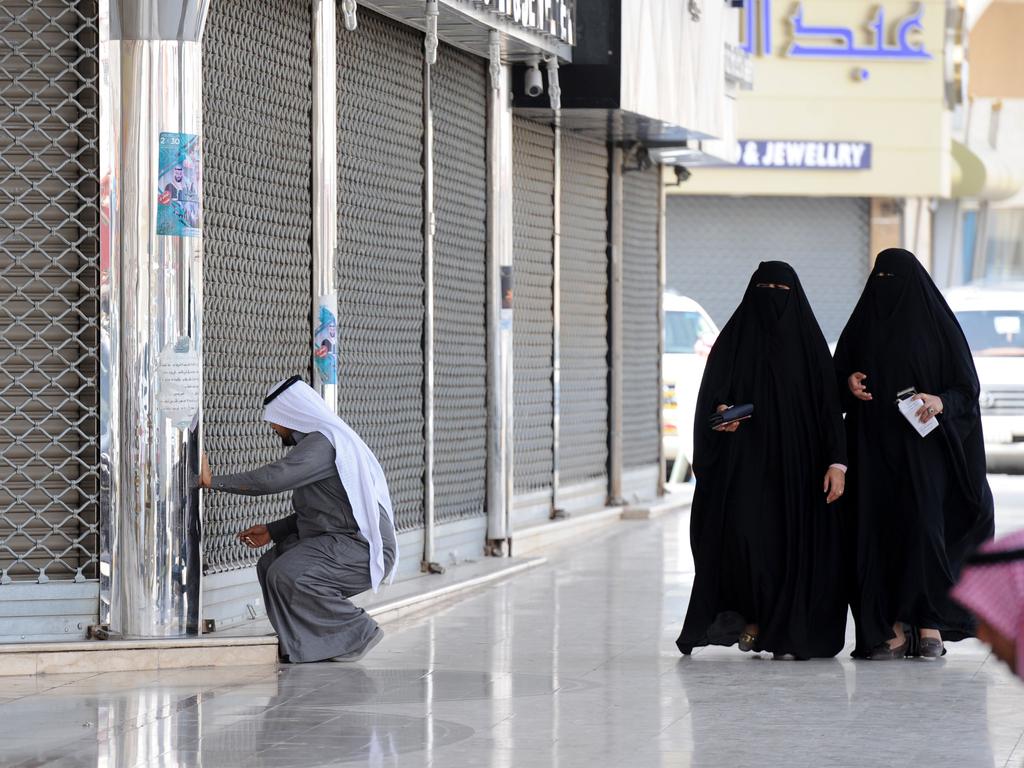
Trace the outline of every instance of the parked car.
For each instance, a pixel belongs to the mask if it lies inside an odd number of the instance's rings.
[[[668,292],[663,299],[665,335],[663,363],[664,388],[662,405],[663,445],[667,461],[673,468],[672,476],[679,480],[689,479],[693,456],[693,428],[697,396],[703,375],[707,357],[720,331],[705,310],[693,299]],[[677,466],[672,466],[676,462],[683,462]]]
[[[961,326],[970,345],[980,380],[980,404],[989,471],[1004,472],[1024,472],[1024,283],[997,285],[978,284],[950,289],[945,295]]]

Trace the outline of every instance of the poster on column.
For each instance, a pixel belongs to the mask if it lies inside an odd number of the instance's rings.
[[[188,337],[181,337],[176,341],[168,344],[161,352],[158,362],[157,389],[157,406],[163,417],[168,418],[176,428],[185,429],[189,427],[199,410],[202,387],[201,362],[198,351]]]
[[[336,300],[333,296],[320,296],[318,303],[318,313],[317,324],[314,335],[313,351],[317,378],[320,384],[333,385],[337,383],[337,341]]]
[[[501,321],[501,330],[511,331],[513,322],[513,266],[501,266],[500,271],[501,305],[500,317]]]
[[[157,187],[157,235],[195,238],[201,236],[201,198],[202,178],[200,137],[194,134],[167,132],[160,132],[159,137],[159,166]]]

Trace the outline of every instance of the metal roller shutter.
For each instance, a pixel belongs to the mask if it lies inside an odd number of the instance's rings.
[[[553,469],[553,243],[554,137],[551,127],[515,117],[513,123],[513,215],[515,302],[513,337],[514,427],[514,490],[518,495],[551,488]]]
[[[260,421],[260,405],[269,385],[291,374],[308,374],[310,356],[311,216],[311,10],[305,0],[222,0],[211,5],[205,33],[203,90],[205,187],[204,274],[204,410],[206,447],[217,473],[236,472],[278,459],[282,453],[279,439]],[[255,498],[209,493],[205,500],[204,560],[208,574],[254,565],[260,554],[241,545],[234,536],[247,526],[289,515],[288,495]]]
[[[623,458],[626,468],[644,467],[658,464],[659,459],[659,348],[658,295],[659,285],[658,262],[658,200],[660,192],[660,168],[656,166],[648,171],[628,171],[623,174]]]
[[[435,194],[435,518],[439,523],[485,515],[486,485],[487,392],[486,325],[487,178],[486,137],[487,68],[483,60],[443,44],[431,74],[435,138],[434,148]]]
[[[338,243],[339,367],[339,413],[359,432],[380,459],[387,477],[400,532],[423,526],[424,433],[423,428],[423,305],[422,35],[361,8],[358,31],[345,33],[339,7],[338,80],[339,239]]]
[[[0,23],[0,229],[0,441],[0,601],[15,600],[22,585],[10,582],[82,582],[96,578],[98,548],[97,525],[98,248],[99,226],[98,154],[98,40],[96,3],[67,0],[4,0]],[[15,633],[49,634],[47,630],[8,618],[0,606],[0,638]],[[51,585],[45,596],[35,591],[34,606],[24,606],[22,615],[43,613],[38,601],[53,596]],[[64,605],[63,613],[96,612],[95,597],[91,606]],[[62,584],[59,591],[66,601],[75,586]]]
[[[667,203],[667,286],[700,302],[720,326],[726,322],[742,298],[749,276],[762,260],[785,260],[796,269],[825,335],[830,342],[836,341],[861,292],[870,267],[870,200],[858,198],[802,198],[669,196]]]
[[[607,243],[608,150],[605,144],[569,134],[563,137],[563,164],[561,259],[562,278],[561,333],[561,435],[560,460],[561,480],[565,485],[606,477],[608,456],[607,354],[608,280]]]

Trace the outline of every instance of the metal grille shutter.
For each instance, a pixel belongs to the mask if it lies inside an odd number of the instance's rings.
[[[795,268],[827,340],[836,342],[861,292],[870,267],[870,202],[860,198],[798,198],[682,196],[667,196],[667,286],[700,302],[720,327],[729,319],[742,297],[749,277],[761,260],[784,260]]]
[[[660,191],[660,168],[656,166],[648,171],[630,171],[623,174],[623,398],[623,463],[627,468],[656,465],[659,460],[659,403],[658,380],[659,375],[658,268],[658,202]]]
[[[435,457],[435,518],[440,522],[485,515],[487,413],[486,302],[487,198],[487,72],[484,60],[442,44],[432,74],[435,145]]]
[[[551,488],[553,471],[553,271],[554,136],[551,127],[513,117],[513,212],[515,312],[513,317],[514,463],[514,489],[517,494]]]
[[[561,265],[562,272],[561,339],[561,426],[560,471],[562,483],[567,484],[606,476],[608,455],[607,356],[607,294],[608,290],[607,229],[608,152],[605,144],[569,134],[563,137],[563,162]]]
[[[0,274],[0,508],[0,584],[16,581],[80,581],[96,578],[97,542],[98,229],[99,225],[98,155],[98,40],[96,3],[70,0],[3,0],[0,16]]]
[[[308,374],[310,356],[311,216],[311,11],[305,0],[220,0],[211,6],[205,34],[203,91],[205,187],[204,276],[204,409],[206,446],[217,474],[246,470],[281,457],[280,441],[259,418],[260,405],[269,385],[291,374]],[[235,534],[246,527],[290,514],[287,496],[253,498],[209,493],[205,502],[204,560],[208,574],[253,565],[259,554],[238,543]]]
[[[339,4],[338,77],[339,240],[338,244],[339,360],[339,413],[356,429],[379,458],[387,476],[399,531],[421,528],[423,524],[424,435],[423,428],[423,334],[422,71],[422,35],[361,8],[357,32],[345,33]]]

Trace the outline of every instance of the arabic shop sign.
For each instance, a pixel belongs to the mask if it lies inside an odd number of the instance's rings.
[[[817,25],[806,19],[803,3],[799,3],[789,19],[791,36],[784,54],[790,58],[832,59],[861,61],[870,60],[929,60],[933,58],[917,37],[923,30],[922,19],[924,11],[922,3],[914,3],[909,13],[890,23],[886,22],[886,8],[878,6],[859,32],[856,27]],[[752,54],[773,55],[772,27],[772,0],[743,0],[743,49]]]
[[[472,4],[530,30],[553,36],[570,45],[575,45],[575,0],[473,0]]]
[[[869,142],[760,140],[744,139],[739,142],[741,150],[740,161],[736,164],[741,167],[755,168],[834,170],[867,170],[871,168],[872,146]]]

